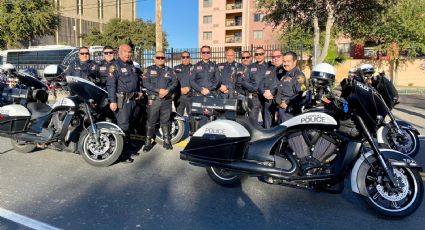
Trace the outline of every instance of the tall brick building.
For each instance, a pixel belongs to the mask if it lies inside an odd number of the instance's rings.
[[[199,46],[206,45],[213,47],[222,47],[240,49],[245,46],[253,45],[254,46],[261,46],[269,44],[278,44],[278,33],[273,30],[272,26],[265,24],[262,20],[264,14],[258,11],[256,0],[199,0]]]

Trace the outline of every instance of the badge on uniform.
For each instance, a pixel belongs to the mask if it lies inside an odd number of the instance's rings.
[[[148,106],[152,106],[153,102],[153,100],[148,100]]]
[[[197,70],[203,70],[203,67],[201,66],[197,66]]]
[[[280,74],[284,73],[283,72],[283,70],[281,69],[277,72]]]
[[[106,67],[104,66],[103,66],[98,69],[101,71],[106,71]]]
[[[96,66],[94,64],[91,69],[91,70],[95,70],[96,68]]]
[[[212,65],[210,68],[211,73],[213,70],[214,72],[214,67]]]
[[[157,71],[155,70],[151,70],[150,73],[152,75],[157,75]]]
[[[304,83],[305,81],[305,77],[303,76],[298,76],[297,81],[300,83]]]
[[[127,69],[125,68],[121,68],[121,70],[123,73],[127,73]]]
[[[257,71],[257,68],[251,68],[251,72],[253,72]]]
[[[109,77],[112,78],[113,76],[114,71],[115,73],[115,65],[111,65],[109,68]]]
[[[225,69],[224,68],[224,66],[220,65],[219,68],[221,70]]]
[[[271,71],[269,70],[264,73],[267,75],[271,74]]]

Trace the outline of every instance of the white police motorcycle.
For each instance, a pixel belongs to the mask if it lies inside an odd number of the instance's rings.
[[[378,126],[375,117],[387,115],[388,111],[374,91],[368,86],[357,81],[344,81],[342,91],[347,100],[335,98],[323,98],[323,108],[318,108],[294,117],[271,129],[264,129],[248,118],[242,118],[235,120],[216,120],[206,124],[196,131],[186,147],[180,154],[180,158],[196,166],[205,167],[210,179],[223,186],[238,186],[241,176],[245,175],[257,177],[263,182],[301,188],[339,193],[343,191],[345,178],[349,176],[352,191],[361,196],[370,207],[382,215],[390,217],[405,217],[417,210],[423,200],[423,186],[419,172],[423,170],[415,160],[396,150],[379,148],[378,144],[372,136]],[[320,79],[335,79],[335,70],[329,65],[313,70],[313,77]],[[237,106],[228,106],[229,99],[222,110],[237,110]],[[215,109],[221,105],[215,104]]]

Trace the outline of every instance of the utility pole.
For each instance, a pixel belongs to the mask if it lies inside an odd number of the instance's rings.
[[[162,0],[156,0],[156,51],[163,51],[163,42],[162,25]]]

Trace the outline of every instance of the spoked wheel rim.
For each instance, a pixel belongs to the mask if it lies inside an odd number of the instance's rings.
[[[414,152],[417,145],[416,140],[414,134],[410,131],[403,129],[401,129],[402,135],[398,134],[394,131],[390,132],[387,133],[388,139],[387,137],[390,147],[393,149],[401,152],[407,155],[409,155]]]
[[[84,142],[84,149],[86,154],[91,160],[100,162],[103,161],[107,160],[114,152],[117,147],[116,145],[117,141],[114,135],[109,133],[102,133],[100,134],[99,135],[99,140],[100,144],[98,145],[97,146],[96,141],[94,135],[87,135],[87,136]]]
[[[366,180],[366,190],[369,196],[369,200],[376,206],[383,210],[390,212],[401,212],[409,208],[414,204],[419,191],[419,186],[411,169],[407,168],[395,167],[393,165],[393,169],[396,179],[400,185],[398,188],[391,186],[390,182],[385,173],[380,167],[370,167],[367,173]]]
[[[172,137],[176,135],[179,131],[179,127],[177,122],[179,121],[175,120],[171,122],[170,129],[170,136]],[[157,136],[161,138],[162,140],[163,134],[161,128],[157,130],[156,135]]]
[[[229,181],[233,180],[239,177],[238,176],[238,175],[231,171],[226,169],[211,167],[211,170],[215,175],[216,176],[222,180]]]

